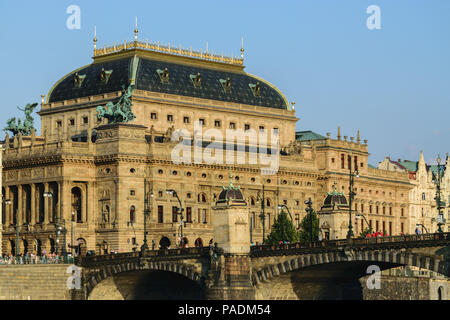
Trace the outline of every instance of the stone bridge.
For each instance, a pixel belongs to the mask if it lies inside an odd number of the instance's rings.
[[[74,291],[73,298],[88,299],[97,287],[110,278],[118,277],[122,274],[145,273],[154,273],[161,281],[164,274],[172,274],[177,278],[173,282],[189,281],[201,294],[195,298],[218,299],[355,299],[362,298],[363,284],[361,278],[368,275],[368,267],[375,264],[381,270],[402,266],[417,267],[438,273],[446,277],[450,277],[450,233],[434,234],[326,241],[311,243],[297,243],[285,245],[268,245],[251,247],[250,253],[246,255],[224,254],[220,248],[198,248],[159,250],[84,257],[76,263],[82,267],[82,288]],[[99,298],[108,298],[108,288]]]

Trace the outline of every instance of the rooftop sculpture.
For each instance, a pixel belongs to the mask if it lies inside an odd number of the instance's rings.
[[[25,113],[25,119],[22,124],[21,119],[17,119],[17,124],[16,122],[16,118],[14,117],[7,120],[7,126],[2,130],[7,131],[11,131],[14,137],[20,133],[24,136],[30,136],[34,127],[34,120],[31,114],[38,104],[37,102],[32,104],[26,104],[25,109],[17,108]]]

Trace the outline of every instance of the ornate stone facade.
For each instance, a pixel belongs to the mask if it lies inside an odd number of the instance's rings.
[[[247,203],[253,242],[262,242],[263,230],[267,236],[278,213],[279,203],[288,206],[297,225],[306,213],[304,201],[310,197],[317,211],[335,182],[338,192],[347,192],[349,163],[359,170],[359,177],[355,182],[356,189],[355,210],[367,216],[374,229],[385,230],[390,234],[410,233],[409,193],[413,187],[407,173],[369,168],[367,141],[362,142],[358,130],[357,139],[342,137],[339,130],[336,138],[295,132],[295,112],[281,92],[265,80],[246,74],[238,60],[200,56],[183,52],[148,50],[136,43],[122,50],[96,51],[93,64],[68,74],[54,85],[40,108],[42,135],[8,138],[5,142],[2,195],[12,202],[5,207],[3,252],[14,252],[17,224],[20,232],[19,250],[39,252],[61,249],[71,243],[79,245],[79,251],[94,250],[97,254],[114,251],[125,252],[139,248],[143,244],[145,216],[149,248],[179,243],[180,223],[177,199],[165,193],[167,189],[175,189],[181,200],[184,211],[183,235],[189,246],[207,245],[213,237],[212,208],[231,168],[235,185],[240,185]],[[177,164],[172,161],[171,154],[177,143],[169,139],[174,130],[183,128],[193,133],[194,121],[199,121],[204,131],[215,128],[224,135],[227,128],[279,132],[279,170],[272,175],[261,175],[261,164],[216,164],[203,161]],[[121,86],[136,83],[131,99],[135,119],[127,124],[108,124],[106,119],[97,119],[96,107],[118,99],[121,94]],[[188,74],[202,73],[201,84],[192,81]],[[353,231],[358,234],[363,226],[355,219]],[[57,237],[56,229],[59,225],[67,231]],[[261,202],[264,197],[264,221]],[[103,69],[110,77],[102,77]],[[244,152],[247,160],[250,152]]]
[[[404,172],[408,174],[410,181],[414,188],[409,191],[409,203],[410,221],[409,230],[415,230],[417,225],[424,233],[431,232],[437,232],[437,226],[436,219],[438,214],[436,198],[436,176],[437,170],[436,166],[428,165],[425,163],[423,152],[420,153],[419,161],[400,160],[394,161],[387,157],[377,165],[379,169],[398,172]],[[449,203],[450,170],[446,170],[449,166],[449,157],[447,155],[442,178],[441,179],[441,201],[445,202],[445,206],[443,213],[447,223],[442,227],[444,232],[449,230],[449,217],[450,208]]]

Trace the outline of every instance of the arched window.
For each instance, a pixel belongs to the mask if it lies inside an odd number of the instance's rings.
[[[207,202],[206,197],[206,195],[202,193],[198,195],[198,202],[206,203]]]
[[[254,206],[255,204],[255,198],[254,197],[250,197],[250,202],[251,206]]]
[[[438,289],[438,300],[443,300],[443,292],[442,287],[441,285]]]
[[[422,200],[426,200],[426,198],[425,193],[422,193]]]
[[[130,222],[134,223],[135,221],[135,207],[133,204],[130,208]]]
[[[266,200],[266,206],[269,207],[271,206],[271,201],[268,197]]]

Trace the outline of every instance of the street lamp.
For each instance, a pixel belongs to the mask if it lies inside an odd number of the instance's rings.
[[[165,194],[169,194],[176,197],[179,203],[180,207],[180,228],[181,232],[180,247],[182,247],[184,242],[183,235],[183,219],[184,221],[183,212],[184,210],[182,206],[182,203],[176,191],[172,189],[167,189]]]
[[[56,229],[56,254],[58,254],[58,250],[59,236],[62,232],[63,238],[63,242],[61,252],[62,255],[65,259],[66,253],[66,236],[67,230],[65,227],[65,221],[64,219],[60,219],[58,218],[55,223]]]
[[[151,211],[151,205],[150,201],[154,196],[153,191],[150,191],[150,193],[147,192],[147,186],[148,182],[144,180],[144,193],[145,197],[144,202],[144,237],[143,244],[141,247],[141,251],[143,251],[148,250],[147,237],[147,232],[146,223],[149,215]],[[149,197],[150,194],[150,199]]]
[[[438,214],[438,216],[436,220],[437,222],[438,228],[438,232],[442,234],[443,231],[441,226],[445,224],[446,219],[443,217],[442,210],[445,207],[445,203],[441,202],[441,180],[442,176],[441,171],[441,163],[440,165],[441,160],[439,156],[438,155],[437,161],[438,165],[437,166],[436,189],[436,195],[435,199],[437,204]]]
[[[288,205],[283,204],[279,204],[281,205],[278,205],[278,209],[281,210],[284,208],[286,209],[291,219],[291,222],[293,222],[293,219],[289,209],[287,206]]]
[[[264,245],[265,237],[265,187],[263,183],[262,188],[262,198],[260,197],[260,193],[258,190],[257,197],[257,203],[260,202],[261,202],[261,214],[258,216],[261,218],[263,229],[263,237],[262,241]]]
[[[426,227],[422,224],[417,223],[416,226],[417,229],[420,225],[423,229],[425,229],[426,233],[429,233]]]
[[[356,194],[353,189],[354,185],[354,177],[359,177],[359,173],[356,167],[354,171],[352,171],[352,159],[350,155],[348,156],[349,162],[349,213],[349,223],[348,228],[347,239],[353,238],[354,234],[352,230],[352,221],[351,217],[352,213],[352,203],[353,199]]]
[[[355,219],[360,219],[362,217],[364,219],[367,224],[369,228],[369,232],[372,233],[372,229],[369,223],[364,215],[356,213],[355,215]],[[364,229],[362,228],[363,229],[362,232],[364,232]]]
[[[309,218],[310,226],[310,242],[313,242],[313,233],[312,216],[313,209],[312,206],[312,201],[310,197],[309,199],[304,202],[307,207],[306,209],[305,209],[308,214],[309,212],[310,220]]]

